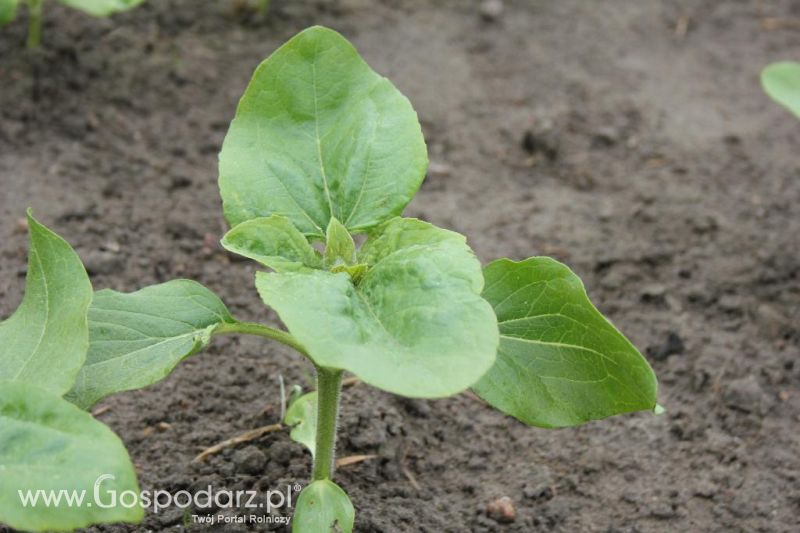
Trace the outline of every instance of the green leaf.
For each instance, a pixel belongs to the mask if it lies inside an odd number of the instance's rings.
[[[58,396],[28,383],[0,382],[0,419],[2,423],[0,434],[0,522],[16,529],[31,531],[66,531],[100,523],[139,522],[145,513],[138,502],[139,491],[133,466],[121,441],[112,431],[86,413]],[[23,505],[21,497],[40,490],[61,494],[60,504],[45,505],[41,494],[37,504]],[[66,497],[74,492],[77,497],[85,490],[83,504],[68,505]],[[136,498],[128,494],[121,500],[132,507],[120,505],[119,496],[126,491],[132,491]],[[102,507],[113,503],[110,491],[116,491],[116,504],[108,508]],[[99,478],[101,482],[97,490],[99,500],[95,501],[95,485]],[[100,479],[105,474],[114,478]]]
[[[328,268],[340,265],[351,265],[355,262],[356,254],[356,248],[352,237],[346,228],[334,217],[332,217],[326,231],[326,247],[324,255],[324,263]]]
[[[291,271],[305,268],[321,268],[322,262],[318,254],[308,242],[305,236],[297,230],[287,218],[277,215],[252,219],[237,225],[224,236],[220,244],[229,251],[250,258],[276,271]]]
[[[501,338],[496,364],[473,389],[478,395],[495,407],[527,424],[546,428],[571,426],[621,413],[655,408],[657,383],[652,369],[636,349],[591,303],[579,278],[564,265],[548,257],[534,257],[518,263],[502,258],[484,268],[486,284],[483,295],[493,305],[499,324]]]
[[[775,101],[789,110],[800,119],[800,63],[787,61],[774,63],[766,67],[761,74],[761,79],[762,85],[766,93]]]
[[[75,385],[66,398],[81,407],[88,408],[104,397],[114,393],[146,387],[166,377],[179,362],[207,346],[215,329],[221,325],[235,322],[220,299],[200,284],[187,280],[175,280],[152,286],[127,294],[109,290],[98,291],[89,310],[90,344],[88,356]]]
[[[332,30],[316,26],[301,32],[277,50],[257,68],[241,100],[220,154],[220,187],[226,217],[232,226],[253,218],[277,214],[287,216],[301,232],[313,238],[323,239],[331,217],[337,217],[352,233],[364,231],[400,213],[415,194],[424,178],[427,166],[426,148],[416,114],[408,100],[386,79],[371,70],[348,41]]]
[[[332,273],[336,273],[343,272],[347,274],[355,284],[358,284],[368,270],[368,265],[361,263],[352,265],[338,264],[330,269]]]
[[[21,304],[15,313],[0,325],[0,380],[28,382],[61,395],[70,389],[85,359],[88,345],[88,329],[86,315],[92,296],[92,287],[80,259],[67,242],[35,220],[29,210],[28,219],[30,244],[25,294]]]
[[[96,17],[104,17],[109,16],[115,13],[129,10],[141,4],[145,0],[58,0],[63,4],[79,10]]]
[[[18,0],[0,0],[0,26],[6,25],[13,21],[16,17],[18,2]]]
[[[297,533],[322,533],[335,532],[350,533],[353,529],[355,510],[347,495],[338,485],[328,480],[320,480],[312,483],[303,490],[298,498],[292,524],[292,532]]]
[[[295,441],[307,447],[313,456],[315,455],[317,416],[317,392],[315,391],[304,395],[292,402],[286,412],[284,419],[285,424],[292,427],[290,437]]]
[[[256,284],[263,300],[276,310],[292,334],[306,349],[312,359],[320,366],[349,370],[371,385],[402,395],[413,397],[441,397],[458,393],[476,382],[494,363],[498,341],[496,320],[489,304],[480,297],[483,281],[479,263],[462,236],[414,219],[394,219],[384,226],[381,233],[371,236],[362,259],[375,260],[356,287],[347,274],[316,271],[270,274],[258,273]]]

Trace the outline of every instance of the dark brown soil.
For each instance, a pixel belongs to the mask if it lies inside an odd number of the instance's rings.
[[[640,413],[558,431],[527,428],[465,395],[441,401],[408,401],[357,384],[344,393],[339,454],[378,454],[378,458],[340,469],[337,477],[356,505],[358,532],[567,531],[799,531],[800,523],[800,122],[767,99],[760,90],[757,73],[770,61],[800,57],[799,8],[793,1],[506,1],[501,15],[488,21],[477,1],[276,0],[266,21],[240,10],[230,1],[156,0],[111,20],[92,19],[50,2],[41,55],[24,52],[24,18],[0,33],[0,315],[17,307],[23,284],[26,238],[18,223],[27,205],[78,248],[97,286],[127,290],[178,277],[194,278],[218,292],[241,318],[276,322],[252,290],[254,264],[232,261],[214,244],[224,230],[216,184],[216,156],[236,103],[255,65],[295,32],[314,23],[331,26],[350,38],[376,70],[390,77],[412,100],[423,122],[432,160],[431,174],[407,213],[465,233],[482,260],[548,254],[564,260],[582,276],[595,302],[646,352],[659,377],[664,416]],[[227,451],[200,465],[190,463],[199,450],[240,432],[277,421],[278,378],[310,386],[311,368],[288,349],[256,339],[230,338],[186,362],[170,377],[151,389],[110,398],[101,416],[128,444],[145,488],[273,488],[307,479],[311,460],[283,431]],[[148,517],[141,530],[205,530],[174,509]],[[516,521],[503,525],[485,514],[488,503],[507,495],[516,509]]]

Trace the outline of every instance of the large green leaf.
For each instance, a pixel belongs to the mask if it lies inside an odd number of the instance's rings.
[[[474,388],[476,393],[496,408],[528,424],[543,427],[571,426],[617,414],[655,408],[657,383],[652,369],[636,349],[591,303],[579,278],[564,265],[550,258],[536,257],[520,262],[501,259],[489,264],[484,271],[486,286],[482,295],[493,305],[499,324],[501,339],[496,363]]]
[[[419,188],[427,167],[427,153],[416,115],[408,100],[386,79],[372,71],[349,42],[336,32],[322,27],[312,27],[298,34],[276,51],[258,67],[241,100],[220,154],[220,186],[226,217],[232,226],[249,219],[276,214],[287,216],[302,233],[323,240],[332,215],[353,232],[364,231],[400,213]]]
[[[800,119],[800,63],[787,61],[774,63],[768,66],[762,71],[761,78],[762,85],[766,93],[774,100],[788,109]]]
[[[303,395],[295,400],[288,408],[284,417],[284,423],[292,428],[289,436],[295,441],[307,447],[313,456],[315,455],[317,419],[317,409],[318,393],[314,391]]]
[[[105,17],[113,14],[131,9],[141,4],[145,0],[58,0],[63,4],[82,11],[88,14],[99,17]]]
[[[11,22],[15,19],[17,11],[18,0],[0,0],[0,26],[3,26]]]
[[[297,533],[350,533],[353,529],[355,510],[347,495],[338,485],[328,480],[320,480],[312,483],[303,490],[298,498],[292,522],[292,532]]]
[[[17,529],[29,531],[67,531],[97,523],[138,522],[143,518],[143,509],[138,503],[139,491],[133,466],[122,443],[112,431],[86,413],[58,396],[28,383],[0,382],[0,522]],[[121,501],[131,507],[120,506],[120,494],[130,491],[137,496],[126,495]],[[54,500],[47,506],[44,499],[52,490]],[[38,497],[36,503],[28,499],[26,507],[21,498]],[[116,492],[116,505],[111,506],[114,496],[110,491]],[[72,500],[72,506],[68,502],[73,495],[83,501]],[[114,478],[100,478],[107,474]]]
[[[88,330],[86,314],[92,298],[92,288],[85,270],[79,258],[67,242],[35,220],[29,212],[28,217],[30,244],[25,295],[21,304],[14,314],[0,325],[0,380],[29,382],[61,396],[70,389],[85,359],[88,345]]]
[[[254,260],[276,271],[291,271],[305,268],[321,268],[322,261],[318,254],[308,242],[306,238],[287,218],[277,215],[266,217],[255,218],[241,223],[234,227],[223,237],[221,244],[229,251]]]
[[[498,341],[496,320],[489,304],[479,296],[484,283],[479,264],[461,235],[434,227],[418,220],[397,218],[391,221],[364,247],[363,259],[372,263],[356,286],[347,274],[318,271],[258,274],[256,283],[263,300],[276,310],[290,331],[318,365],[349,370],[371,385],[399,394],[412,397],[440,397],[458,393],[476,382],[491,366],[495,358]]]
[[[88,408],[104,397],[113,393],[145,387],[165,378],[180,361],[207,346],[215,329],[221,325],[235,322],[220,299],[200,284],[186,280],[175,280],[126,294],[110,290],[98,291],[89,310],[90,344],[88,356],[74,387],[66,397],[80,407]]]

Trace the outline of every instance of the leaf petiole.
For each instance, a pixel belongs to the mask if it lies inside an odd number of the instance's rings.
[[[274,328],[255,323],[245,322],[236,322],[230,323],[226,322],[219,325],[214,331],[215,334],[248,334],[262,337],[274,340],[293,348],[307,357],[310,357],[305,349],[292,335],[287,332]]]

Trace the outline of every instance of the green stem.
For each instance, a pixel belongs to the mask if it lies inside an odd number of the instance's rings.
[[[233,323],[224,323],[217,327],[214,333],[219,334],[249,334],[275,340],[293,348],[304,355],[308,357],[308,353],[305,349],[292,335],[287,332],[255,323],[243,322],[237,322]]]
[[[270,0],[260,0],[259,9],[259,13],[262,15],[266,15],[268,11],[270,4]]]
[[[316,441],[313,477],[314,481],[331,479],[334,471],[335,449],[340,395],[343,371],[339,369],[335,369],[317,366],[318,394]],[[276,329],[256,323],[240,322],[222,324],[215,329],[214,334],[250,334],[278,341],[295,349],[308,357],[307,351],[296,339],[287,332]]]
[[[38,48],[41,42],[42,12],[42,0],[28,0],[29,21],[29,25],[27,41],[27,47],[30,49],[34,49]]]
[[[317,367],[318,393],[317,421],[315,451],[313,471],[313,481],[332,479],[334,470],[335,450],[340,395],[343,370],[321,367]]]

